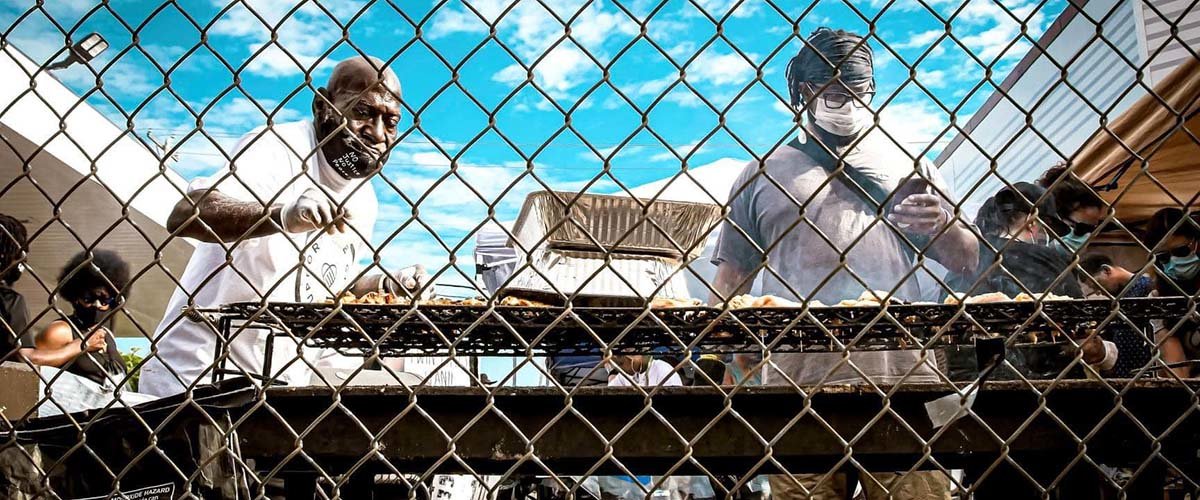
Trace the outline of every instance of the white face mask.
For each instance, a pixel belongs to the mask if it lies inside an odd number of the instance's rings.
[[[830,109],[822,98],[817,98],[811,107],[811,114],[815,124],[830,133],[838,136],[849,137],[855,136],[873,123],[873,116],[869,109],[856,103],[847,103],[839,109]]]

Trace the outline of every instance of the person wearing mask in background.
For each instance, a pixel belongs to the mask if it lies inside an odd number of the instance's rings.
[[[143,367],[138,390],[161,398],[188,390],[214,370],[217,333],[209,323],[184,311],[243,301],[321,302],[349,291],[360,296],[370,292],[389,292],[406,297],[433,293],[422,268],[414,267],[408,276],[392,272],[370,274],[359,265],[373,254],[370,243],[378,209],[376,196],[368,180],[382,168],[395,141],[401,112],[399,79],[376,58],[356,57],[337,63],[326,85],[316,92],[312,101],[312,119],[274,125],[249,132],[235,147],[230,165],[216,175],[192,181],[186,197],[175,206],[167,224],[171,233],[200,240],[157,330],[157,353]],[[248,329],[229,343],[231,370],[257,375],[263,371],[267,332]],[[273,366],[283,368],[267,376],[286,383],[308,386],[313,376],[308,364],[296,361],[297,345],[277,347]],[[352,371],[364,362],[329,351],[304,349],[304,356],[314,367]]]
[[[972,296],[999,291],[1013,298],[1021,293],[1051,293],[1078,298],[1084,296],[1074,275],[1070,273],[1072,254],[1054,243],[1053,236],[1043,218],[1054,213],[1057,200],[1040,187],[1026,182],[1019,182],[1010,187],[1004,187],[981,205],[974,222],[986,240],[980,243],[978,273],[960,277],[951,283],[955,290]]]
[[[1074,252],[1082,248],[1104,219],[1108,211],[1108,205],[1093,189],[1070,172],[1066,164],[1059,164],[1045,171],[1038,181],[1038,185],[1049,191],[1055,202],[1057,221],[1048,213],[1045,217],[1047,222],[1058,227],[1053,227],[1067,249]]]
[[[733,353],[725,371],[724,385],[745,387],[762,385],[763,359],[762,352]],[[758,475],[746,483],[737,493],[736,498],[743,500],[761,500],[769,498],[769,478],[765,475]],[[731,478],[726,484],[735,484],[738,478]]]
[[[34,347],[34,333],[29,327],[29,315],[27,305],[23,296],[12,288],[22,274],[25,255],[27,232],[25,226],[18,220],[8,215],[0,214],[0,361],[15,361],[17,352],[22,348],[30,349]]]
[[[1200,245],[1200,227],[1194,217],[1177,208],[1164,208],[1155,213],[1148,222],[1143,243],[1151,250],[1157,275],[1155,294],[1159,296],[1195,296],[1200,290],[1200,259],[1197,255],[1197,249]],[[1196,320],[1189,318],[1178,318],[1174,320],[1155,321],[1155,340],[1165,364],[1172,365],[1171,372],[1180,377],[1189,377],[1192,370],[1185,362],[1200,353],[1188,352],[1188,346],[1200,345],[1196,339],[1200,332]]]
[[[1131,298],[1148,297],[1155,294],[1155,285],[1153,277],[1143,274],[1137,274],[1116,264],[1108,255],[1093,252],[1083,256],[1080,263],[1081,284],[1088,296]],[[1155,321],[1148,321],[1142,324],[1134,324],[1122,318],[1117,318],[1105,325],[1103,334],[1112,340],[1117,350],[1116,362],[1102,375],[1117,378],[1131,378],[1152,373],[1151,369],[1141,373],[1148,364],[1159,365],[1154,359],[1154,343]],[[1103,498],[1162,498],[1166,471],[1165,464],[1155,462],[1139,467],[1128,467],[1121,464],[1100,468],[1110,479],[1102,483]]]
[[[671,363],[650,355],[614,355],[609,370],[608,387],[644,387],[648,392],[658,387],[679,387],[685,384]],[[636,478],[625,476],[598,476],[599,482],[604,498],[617,498],[623,500],[631,500],[646,498],[642,488],[648,488],[657,481],[654,477],[640,476]],[[714,494],[707,478],[698,476],[673,476],[662,482],[660,488],[668,493],[668,498],[672,500],[698,500],[712,498]],[[642,483],[640,487],[634,481]]]
[[[1080,267],[1084,274],[1081,278],[1081,284],[1088,296],[1131,298],[1149,297],[1154,289],[1154,280],[1148,275],[1137,275],[1123,267],[1116,265],[1108,255],[1097,253],[1088,253],[1081,260]],[[1151,362],[1153,347],[1152,338],[1155,331],[1150,323],[1134,326],[1123,320],[1118,319],[1109,323],[1104,333],[1114,343],[1117,350],[1117,357],[1111,369],[1105,375],[1121,378],[1136,377],[1141,369]]]
[[[765,160],[750,163],[731,187],[727,218],[712,258],[717,268],[712,303],[720,303],[749,290],[758,272],[763,271],[762,292],[794,300],[819,300],[827,304],[855,298],[870,290],[895,291],[892,298],[917,301],[923,295],[911,272],[916,263],[916,250],[954,271],[972,271],[978,260],[978,241],[967,226],[952,217],[953,204],[942,195],[950,192],[937,169],[923,159],[915,159],[883,133],[870,133],[875,117],[869,106],[876,91],[872,50],[863,37],[845,31],[817,28],[787,68],[787,83],[797,120],[807,117],[798,138],[772,152]],[[918,350],[777,354],[764,378],[767,384],[829,385],[834,384],[939,382],[936,352]],[[949,497],[949,476],[939,471],[921,471],[907,474],[879,471],[861,479],[868,498],[941,499]],[[846,475],[835,471],[831,474],[772,475],[770,481],[773,498],[842,499],[855,488]],[[924,180],[924,185],[905,196],[897,192],[899,188]],[[880,211],[887,213],[888,224],[877,218]]]
[[[103,325],[124,302],[129,293],[130,273],[127,263],[114,252],[98,249],[90,252],[84,251],[74,256],[63,268],[59,277],[58,296],[72,305],[73,312],[63,320],[54,321],[37,335],[35,351],[27,355],[34,363],[59,368],[102,385],[107,381],[115,385],[121,383],[127,371],[111,331]]]

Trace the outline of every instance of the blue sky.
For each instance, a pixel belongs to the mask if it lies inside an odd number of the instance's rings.
[[[963,124],[993,89],[990,83],[980,84],[989,65],[998,83],[1063,9],[1064,1],[933,0],[927,8],[912,0],[854,2],[855,12],[844,2],[780,2],[786,9],[758,0],[547,2],[553,11],[535,2],[478,1],[398,2],[403,12],[386,2],[311,2],[190,0],[159,8],[150,2],[114,1],[98,8],[83,0],[51,2],[30,11],[26,2],[4,0],[0,18],[9,40],[39,62],[51,58],[63,45],[63,32],[101,32],[113,46],[88,68],[78,67],[58,73],[59,77],[119,123],[131,122],[136,134],[169,140],[179,149],[171,166],[188,179],[218,169],[237,137],[264,123],[269,113],[276,122],[307,118],[313,88],[325,80],[332,63],[361,51],[389,60],[402,79],[405,107],[403,141],[375,186],[384,206],[375,236],[386,262],[396,265],[419,261],[437,269],[446,263],[449,252],[431,237],[434,233],[456,251],[465,275],[472,274],[470,237],[494,204],[497,220],[512,220],[526,193],[541,186],[609,192],[663,178],[725,158],[747,159],[763,154],[791,133],[790,113],[785,105],[784,67],[801,45],[797,36],[826,25],[865,33],[873,20],[879,96],[875,102],[885,130],[917,152],[948,141],[949,108]],[[416,201],[424,226],[410,223],[412,208],[406,200]],[[953,15],[950,26],[960,44],[946,37],[944,20]],[[101,72],[104,93],[97,92],[94,71]]]
[[[918,153],[928,147],[934,152],[954,134],[945,131],[952,110],[963,124],[994,88],[983,80],[989,65],[998,83],[1063,9],[1064,1],[932,0],[927,8],[915,1],[881,2],[783,2],[785,9],[760,0],[630,1],[559,1],[546,3],[500,1],[395,2],[403,12],[386,2],[314,2],[190,0],[158,8],[152,2],[114,1],[100,8],[81,0],[58,1],[30,11],[26,1],[0,1],[0,21],[10,41],[39,62],[52,58],[63,46],[63,30],[79,35],[98,30],[113,46],[90,67],[58,72],[60,78],[119,123],[131,122],[135,134],[169,140],[178,150],[172,167],[187,179],[216,170],[238,137],[272,118],[278,122],[307,118],[313,88],[323,82],[334,62],[362,51],[390,61],[402,80],[405,107],[403,139],[376,185],[383,206],[375,237],[387,264],[421,262],[434,269],[447,264],[449,252],[432,235],[456,251],[464,275],[472,275],[471,236],[494,205],[496,220],[513,220],[525,194],[544,185],[557,189],[611,192],[666,177],[725,158],[752,159],[790,136],[791,115],[785,104],[784,66],[800,47],[798,36],[824,25],[865,33],[873,21],[879,96],[875,102],[884,130]],[[412,201],[417,201],[421,220],[430,227],[411,223]],[[101,72],[104,93],[97,92],[94,71]],[[959,43],[946,37],[946,27],[945,18]]]

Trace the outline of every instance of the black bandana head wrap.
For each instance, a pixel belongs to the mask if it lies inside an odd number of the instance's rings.
[[[803,101],[800,89],[803,83],[822,85],[837,78],[850,89],[868,88],[872,90],[876,87],[873,72],[873,52],[863,37],[843,30],[836,30],[820,27],[810,36],[797,56],[790,61],[786,73],[792,105],[798,107]]]

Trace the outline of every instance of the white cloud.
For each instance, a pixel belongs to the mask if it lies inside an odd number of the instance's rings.
[[[622,86],[624,88],[628,88],[632,95],[637,96],[644,96],[659,95],[670,86],[679,81],[679,76],[673,73],[657,79],[643,81],[633,83],[630,87]],[[680,87],[677,84],[676,88]]]
[[[997,58],[1006,59],[1023,57],[1031,45],[1021,34],[1021,22],[1028,19],[1028,37],[1035,38],[1044,31],[1046,21],[1045,16],[1034,3],[1025,3],[1009,6],[1000,6],[992,0],[969,0],[955,21],[960,25],[966,25],[966,30],[956,27],[956,31],[964,31],[972,33],[957,38],[980,59],[987,63]],[[980,26],[992,26],[981,31],[973,31]]]
[[[773,110],[785,115],[789,117],[794,117],[795,113],[794,109],[789,105],[777,99],[774,99],[771,106]]]
[[[440,8],[434,15],[431,26],[426,32],[428,37],[433,40],[461,33],[486,33],[488,29],[487,25],[478,15],[468,10],[459,10],[448,8]]]
[[[697,108],[703,105],[701,99],[693,92],[685,87],[676,87],[674,90],[665,96],[664,101],[676,104],[682,107],[689,108]]]
[[[687,55],[692,55],[695,51],[695,44],[689,40],[675,45],[667,49],[667,53],[671,56],[676,58]]]
[[[897,50],[917,48],[922,49],[927,49],[940,39],[945,34],[945,30],[931,30],[911,35],[908,40],[903,41],[899,41],[895,43],[888,43],[889,46]]]
[[[32,10],[36,13],[38,7],[44,9],[61,25],[68,27],[77,22],[82,14],[93,8],[97,7],[97,3],[93,0],[57,0],[39,5],[28,0],[1,0],[0,4],[15,9],[21,13]]]
[[[431,37],[436,38],[458,33],[486,31],[487,22],[496,24],[497,37],[514,50],[524,63],[532,64],[533,80],[555,98],[560,98],[579,85],[595,78],[599,72],[593,58],[605,63],[608,57],[603,45],[619,36],[631,36],[639,33],[639,26],[623,12],[608,7],[605,2],[553,2],[545,6],[536,2],[512,2],[497,0],[468,1],[460,8],[442,7],[434,17],[429,31]],[[515,63],[502,68],[491,77],[495,81],[517,86],[528,79],[527,69]],[[563,21],[571,22],[569,39]],[[468,10],[468,5],[479,13]]]
[[[560,97],[598,71],[594,64],[576,47],[569,45],[558,45],[533,66],[534,81],[551,96]],[[528,80],[528,75],[526,69],[515,63],[504,68],[492,76],[493,80],[512,85],[517,85]]]
[[[252,101],[241,96],[223,100],[201,117],[204,125],[203,134],[196,132],[196,120],[176,104],[165,105],[165,101],[159,101],[143,110],[134,118],[135,132],[143,138],[153,137],[153,142],[168,145],[168,153],[178,160],[169,162],[169,167],[185,179],[189,179],[209,175],[226,165],[240,138],[253,129],[266,124],[266,115],[274,112],[273,123],[282,123],[305,118],[302,113],[290,108],[277,109],[279,102],[262,98],[257,101],[264,111],[259,110]],[[150,146],[157,153],[161,153],[155,147]]]
[[[274,113],[272,120],[276,123],[281,123],[297,120],[303,117],[301,113],[292,108],[280,108],[278,102],[270,99],[257,99],[253,102],[245,97],[236,97],[221,103],[204,116],[205,129],[211,132],[227,132],[237,134],[243,133],[266,123],[268,114]]]
[[[683,21],[667,17],[666,15],[660,14],[650,19],[647,28],[647,37],[651,40],[658,44],[665,45],[670,43],[678,38],[682,35],[685,36],[689,28],[689,24]],[[690,51],[695,49],[693,43],[686,41],[675,45],[667,51],[672,53],[674,49],[685,48]],[[672,56],[678,56],[678,54],[671,53]]]
[[[745,57],[736,53],[721,54],[713,50],[704,52],[691,63],[686,69],[689,83],[706,82],[714,85],[743,84],[749,83],[756,71],[747,58],[751,60],[757,59],[757,55],[749,53]]]
[[[927,70],[919,69],[917,72],[916,81],[928,88],[936,89],[939,88],[943,88],[947,86],[947,73],[942,70]]]
[[[651,161],[663,161],[678,160],[676,153],[680,157],[686,157],[694,152],[698,146],[698,143],[690,143],[673,147],[674,153],[670,151],[664,151],[653,155],[648,159]]]
[[[55,72],[55,76],[61,81],[76,89],[89,89],[101,84],[106,91],[128,96],[144,96],[164,84],[161,76],[152,76],[151,72],[143,67],[129,63],[127,59],[122,60],[104,70],[108,62],[98,58],[87,66],[76,64],[69,68]],[[105,70],[99,77],[99,84],[93,71]]]
[[[246,0],[238,3],[212,24],[209,34],[244,40],[247,54],[255,54],[247,67],[250,72],[267,77],[279,77],[295,75],[306,71],[316,63],[321,54],[338,43],[342,37],[342,30],[330,15],[312,3],[306,3],[297,9],[295,2],[287,0]],[[338,2],[325,6],[330,13],[342,22],[346,22],[358,12],[364,2],[356,1]],[[224,7],[227,2],[220,0],[214,0],[213,4]],[[276,37],[277,42],[271,42],[272,36]]]
[[[754,0],[697,0],[696,4],[713,18],[719,20],[728,14],[733,18],[744,18],[752,16],[759,11],[761,4]],[[689,15],[694,16],[701,15],[693,9],[690,8],[684,11]]]
[[[898,142],[911,154],[916,155],[929,146],[948,125],[948,115],[939,108],[924,102],[909,101],[889,103],[885,109],[880,112],[880,126],[874,131],[878,134],[881,130],[894,140]],[[961,115],[959,120],[966,120]]]

